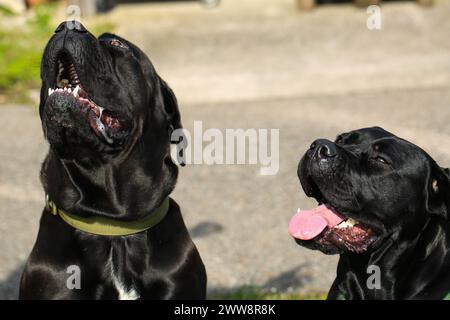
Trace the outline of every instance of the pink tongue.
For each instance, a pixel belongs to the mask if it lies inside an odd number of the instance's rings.
[[[316,208],[309,210],[299,212],[294,215],[289,224],[288,230],[290,235],[296,239],[305,240],[310,240],[314,238],[320,234],[326,227],[331,228],[345,220],[338,215],[332,210],[325,205],[321,205]]]

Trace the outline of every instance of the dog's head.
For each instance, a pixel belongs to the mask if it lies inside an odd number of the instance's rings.
[[[106,160],[128,151],[138,142],[142,145],[142,140],[148,144],[157,143],[166,149],[170,142],[170,135],[173,130],[181,127],[180,116],[175,98],[170,88],[157,74],[150,61],[142,51],[130,42],[112,34],[103,34],[97,39],[78,22],[63,22],[57,29],[45,48],[41,68],[42,87],[41,92],[40,114],[45,135],[54,151],[63,159],[73,159],[82,161],[94,159]]]
[[[348,252],[360,253],[372,250],[390,238],[403,237],[415,238],[432,217],[448,219],[449,207],[450,182],[448,170],[441,169],[428,154],[418,147],[380,128],[366,128],[339,135],[334,142],[322,139],[315,141],[299,163],[298,174],[302,186],[307,196],[315,198],[319,204],[318,208],[297,213],[291,220],[289,231],[299,244],[312,249],[317,249],[328,254]]]

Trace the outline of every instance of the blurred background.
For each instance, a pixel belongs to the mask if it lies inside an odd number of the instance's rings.
[[[82,22],[95,35],[109,30],[137,44],[147,53],[161,76],[168,82],[178,97],[184,126],[191,131],[195,120],[203,120],[203,128],[280,128],[280,170],[276,176],[260,176],[258,166],[193,165],[181,168],[179,182],[173,196],[181,206],[186,223],[207,267],[209,279],[208,288],[210,297],[235,298],[283,298],[298,299],[323,298],[334,279],[338,257],[325,255],[298,247],[287,233],[287,223],[297,209],[315,206],[315,201],[306,198],[301,190],[296,174],[297,163],[312,141],[319,137],[332,138],[342,132],[362,127],[378,125],[425,148],[442,166],[450,167],[450,0],[392,1],[380,3],[382,21],[381,30],[368,28],[367,6],[378,1],[334,2],[318,3],[311,0],[208,0],[201,1],[73,1],[82,7]],[[68,18],[67,1],[40,1],[0,0],[0,299],[16,299],[22,269],[36,237],[44,196],[39,181],[39,168],[49,147],[43,139],[37,108],[39,92],[39,64],[43,47],[60,21]]]

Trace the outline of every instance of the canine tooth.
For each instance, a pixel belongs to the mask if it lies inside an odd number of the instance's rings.
[[[49,97],[52,93],[52,89],[50,87],[48,90],[48,95]]]
[[[350,217],[347,221],[347,224],[352,227],[358,223],[359,222],[351,218]]]
[[[348,226],[347,221],[342,221],[341,223],[335,226],[335,227],[340,229],[343,228],[347,228],[349,225]]]
[[[73,91],[73,95],[76,97],[78,97],[78,92],[80,88],[78,84],[75,89]]]

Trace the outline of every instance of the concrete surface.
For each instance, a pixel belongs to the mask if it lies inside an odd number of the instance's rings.
[[[340,132],[366,126],[379,125],[423,147],[443,166],[450,166],[450,44],[448,40],[450,2],[439,2],[434,8],[424,9],[412,3],[394,3],[383,6],[384,27],[382,31],[368,31],[365,26],[366,12],[348,5],[319,7],[316,11],[305,13],[294,11],[293,0],[249,0],[242,4],[230,0],[213,10],[207,10],[195,3],[121,6],[102,19],[110,19],[117,24],[117,33],[137,43],[148,53],[160,74],[173,88],[178,97],[185,127],[192,130],[194,120],[202,120],[204,128],[280,128],[280,172],[274,176],[259,176],[259,166],[189,166],[182,169],[174,197],[182,207],[185,219],[207,267],[210,293],[215,294],[235,290],[245,285],[278,291],[327,291],[334,277],[337,258],[300,248],[287,236],[287,223],[297,207],[305,208],[316,204],[302,194],[296,175],[297,162],[312,140],[318,137],[332,138]],[[36,236],[43,196],[38,179],[39,167],[48,147],[43,140],[38,115],[30,106],[0,106],[0,204],[0,298],[15,299],[21,269]]]

